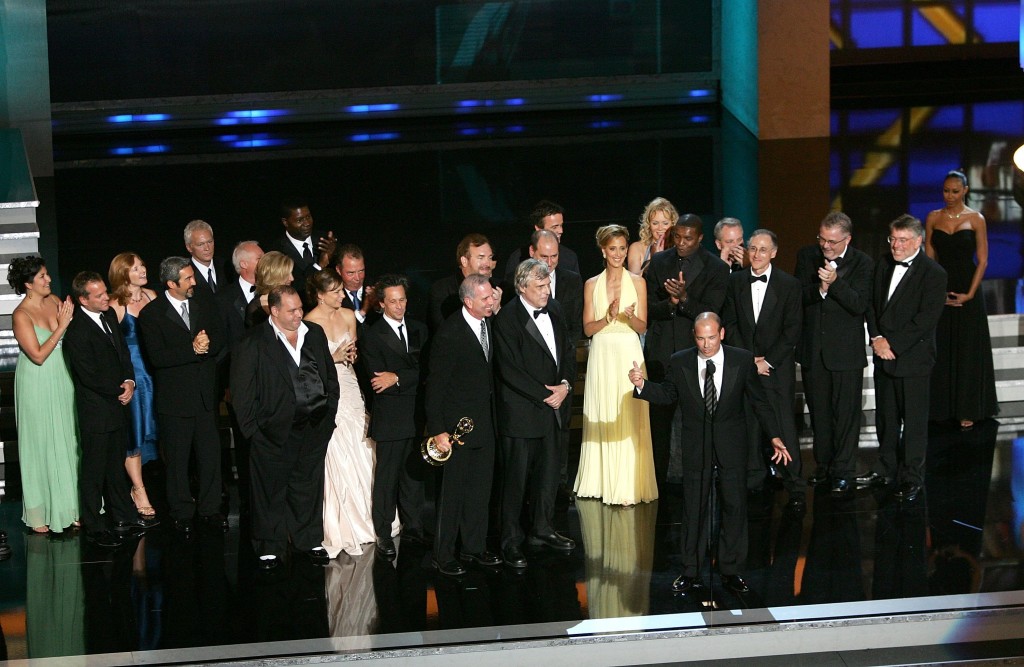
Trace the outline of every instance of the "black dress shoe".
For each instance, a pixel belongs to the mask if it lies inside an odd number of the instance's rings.
[[[901,500],[908,501],[913,501],[917,497],[921,490],[921,486],[913,482],[902,482],[894,493],[894,497]]]
[[[880,487],[887,486],[891,483],[890,479],[883,476],[876,472],[872,471],[857,476],[854,481],[858,487]]]
[[[200,521],[205,525],[211,528],[225,532],[229,531],[229,524],[227,519],[222,513],[215,513],[210,515],[200,516]]]
[[[87,533],[86,537],[89,542],[97,546],[104,548],[114,549],[118,548],[124,544],[126,540],[110,531],[103,531],[92,531]]]
[[[275,569],[280,565],[281,559],[279,556],[271,554],[266,554],[258,557],[258,567],[262,570],[267,571]]]
[[[806,500],[804,495],[792,495],[790,498],[786,506],[787,510],[793,513],[804,513],[806,510]]]
[[[745,580],[739,575],[722,575],[722,583],[724,587],[733,592],[738,593],[747,593],[751,590]]]
[[[194,524],[192,518],[182,518],[180,519],[175,519],[173,524],[176,531],[186,536],[191,535],[194,531]]]
[[[330,562],[330,557],[326,549],[321,546],[310,549],[307,553],[314,565],[327,566]]]
[[[465,574],[466,572],[465,568],[456,560],[451,560],[440,563],[434,559],[432,562],[433,567],[441,574],[452,577],[459,577]]]
[[[844,498],[850,496],[852,493],[853,489],[848,480],[842,479],[834,479],[830,489],[830,495],[834,498]]]
[[[522,569],[527,567],[527,561],[522,551],[519,547],[510,547],[503,550],[503,560],[505,564],[513,568]]]
[[[574,541],[555,532],[553,532],[543,535],[531,535],[528,539],[528,543],[532,546],[547,546],[557,550],[570,551],[574,549],[576,545]]]
[[[393,540],[391,537],[382,537],[377,539],[376,546],[376,553],[380,556],[390,559],[395,558],[397,554],[397,550]]]
[[[702,588],[702,583],[699,577],[691,576],[681,575],[673,581],[671,587],[674,592],[683,593],[695,589]]]
[[[828,483],[830,479],[830,475],[825,471],[817,471],[808,479],[808,483],[812,486],[816,486],[823,485]]]
[[[127,521],[115,521],[112,532],[118,536],[124,537],[136,534],[140,534],[146,530],[147,526],[140,518]]]
[[[501,565],[502,559],[493,553],[486,551],[476,553],[461,553],[459,557],[463,562],[473,562],[488,567],[495,567]]]

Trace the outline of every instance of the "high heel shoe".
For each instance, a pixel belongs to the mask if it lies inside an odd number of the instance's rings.
[[[139,501],[136,496],[137,493],[141,495],[145,490],[145,486],[135,487],[133,486],[130,493],[133,502],[136,506],[137,512],[142,518],[147,520],[155,518],[156,512],[152,506],[148,505],[139,506]]]

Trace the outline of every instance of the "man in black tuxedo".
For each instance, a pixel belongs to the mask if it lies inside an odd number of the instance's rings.
[[[305,200],[295,199],[284,202],[280,208],[281,222],[286,232],[268,247],[282,252],[294,262],[292,285],[303,300],[305,308],[309,310],[316,306],[315,300],[311,302],[306,292],[306,281],[309,276],[327,266],[335,254],[336,244],[333,231],[329,231],[326,237],[321,237],[313,231],[313,217]]]
[[[127,406],[133,396],[135,385],[133,366],[115,315],[110,309],[107,288],[100,275],[93,272],[80,272],[72,281],[72,293],[77,303],[77,316],[72,319],[63,340],[65,355],[74,382],[82,453],[78,484],[81,523],[88,539],[102,546],[111,547],[119,545],[122,539],[133,531],[158,525],[155,519],[142,520],[130,501],[130,481],[124,472],[124,460],[129,444],[130,415]],[[113,532],[107,527],[100,512],[104,507],[113,524]]]
[[[164,293],[140,312],[139,322],[145,354],[153,370],[155,389],[155,402],[167,474],[167,494],[170,512],[177,530],[187,535],[193,531],[193,518],[196,508],[189,482],[189,456],[194,450],[199,481],[198,496],[198,513],[203,522],[218,529],[227,530],[227,520],[220,511],[221,471],[220,443],[216,421],[220,397],[216,395],[217,381],[217,358],[225,343],[222,320],[212,299],[193,299],[195,280],[193,266],[188,258],[170,256],[160,263],[160,278],[166,287]]]
[[[441,574],[460,577],[466,571],[455,556],[457,542],[461,541],[460,559],[488,566],[500,565],[501,559],[486,550],[488,511],[495,457],[494,384],[492,372],[493,335],[489,319],[493,313],[497,299],[487,276],[473,272],[464,279],[459,289],[463,306],[442,323],[432,340],[426,391],[426,432],[434,437],[438,450],[453,452],[444,467],[438,502],[433,564]],[[464,446],[457,446],[450,440],[450,433],[464,416],[474,421],[473,431],[462,437]]]
[[[924,466],[928,432],[930,377],[936,358],[935,332],[945,301],[946,271],[921,250],[925,229],[918,219],[906,214],[890,223],[888,240],[892,251],[879,261],[875,267],[872,307],[868,314],[868,329],[874,354],[874,375],[879,456],[870,471],[856,477],[857,484],[864,486],[885,486],[894,481],[899,484],[895,492],[897,498],[910,501],[916,498],[924,481]]]
[[[721,314],[727,291],[729,268],[717,255],[703,248],[702,220],[694,214],[683,214],[667,232],[667,249],[654,255],[645,274],[648,297],[648,325],[644,354],[651,380],[658,381],[664,379],[670,357],[677,351],[691,346],[694,318],[703,311]],[[669,462],[671,430],[675,406],[652,406],[650,413],[655,470],[659,485],[664,483]]]
[[[215,245],[212,227],[206,222],[202,220],[193,220],[187,224],[184,230],[184,237],[185,247],[190,256],[196,281],[195,292],[197,296],[212,297],[225,285],[229,283],[232,277],[224,260],[215,256]]]
[[[772,265],[778,249],[777,235],[768,229],[758,229],[751,234],[747,251],[750,269],[732,272],[723,317],[730,343],[753,353],[759,380],[778,421],[784,442],[793,443],[796,452],[798,438],[794,413],[795,373],[795,349],[799,339],[802,312],[798,280]],[[795,511],[804,511],[806,482],[802,479],[800,456],[795,456],[779,473],[789,496],[788,506]],[[752,438],[751,449],[754,453],[748,481],[755,488],[763,484],[765,464],[762,453],[762,435],[752,409],[748,409],[748,433]]]
[[[862,410],[863,372],[867,365],[865,329],[865,316],[871,304],[871,288],[874,263],[866,254],[852,247],[852,223],[848,215],[833,210],[821,221],[816,244],[802,248],[797,255],[796,277],[800,285],[803,310],[803,328],[797,352],[814,438],[813,449],[816,469],[809,481],[812,485],[829,484],[832,496],[840,498],[851,496],[855,476],[856,454]]]
[[[564,229],[564,209],[556,203],[546,200],[542,200],[535,205],[528,217],[534,231],[547,230],[554,234],[560,245]],[[515,271],[522,260],[533,255],[528,254],[531,246],[527,245],[516,249],[511,253],[506,263],[503,280],[503,284],[509,285],[513,282]],[[560,262],[563,269],[580,274],[578,255],[569,247],[561,246],[560,251]]]
[[[522,549],[524,534],[521,522],[524,501],[528,496],[530,503],[530,544],[568,551],[576,547],[573,541],[555,532],[553,520],[561,460],[561,425],[570,419],[570,395],[575,374],[575,344],[568,338],[559,303],[550,298],[550,269],[538,259],[526,259],[516,270],[514,284],[519,297],[506,305],[494,320],[495,365],[498,381],[498,430],[502,435],[499,447],[501,544],[504,562],[515,569],[527,566]]]
[[[460,287],[466,277],[477,273],[491,279],[495,263],[494,253],[486,236],[476,233],[470,233],[461,240],[456,248],[457,270],[451,274],[434,282],[430,289],[428,305],[428,324],[432,332],[436,332],[442,323],[452,314],[462,309],[463,301],[460,296]],[[502,298],[502,287],[493,286],[494,297],[493,312],[499,312]]]
[[[419,456],[419,437],[422,433],[422,423],[417,417],[421,380],[421,353],[427,342],[427,330],[424,324],[406,317],[408,285],[407,278],[389,274],[382,277],[375,287],[384,313],[377,320],[366,326],[360,341],[361,357],[371,378],[370,383],[374,396],[371,412],[369,435],[376,441],[376,462],[372,494],[372,517],[377,538],[377,552],[387,558],[393,558],[397,553],[391,534],[391,527],[397,507],[401,519],[403,538],[421,542],[425,540],[421,513],[424,501],[423,481],[425,464]]]
[[[323,546],[323,498],[325,457],[329,440],[334,429],[339,396],[339,384],[325,334],[318,324],[302,321],[303,312],[301,300],[293,286],[280,286],[268,293],[270,316],[267,321],[251,329],[234,350],[231,377],[233,398],[241,430],[251,443],[252,541],[262,569],[273,569],[281,562],[290,539],[294,548],[306,553],[318,564],[327,564],[328,556]]]
[[[240,507],[247,510],[249,502],[249,442],[241,432],[230,394],[230,354],[245,332],[245,310],[255,295],[255,267],[264,253],[256,241],[249,240],[237,243],[232,254],[232,263],[237,277],[221,287],[215,295],[223,318],[226,342],[218,361],[219,387],[224,390],[223,394],[231,423],[239,485]]]
[[[715,245],[719,252],[719,256],[730,268],[730,272],[738,272],[749,265],[749,259],[744,248],[743,224],[739,219],[731,217],[724,217],[716,223],[713,232]]]
[[[701,585],[700,574],[708,532],[707,509],[713,470],[718,469],[721,519],[717,558],[718,568],[726,587],[738,594],[750,591],[739,571],[746,557],[748,544],[746,474],[750,453],[746,407],[751,404],[762,427],[771,437],[774,463],[789,464],[791,457],[779,435],[780,427],[757,376],[757,367],[751,352],[722,344],[725,333],[718,315],[709,312],[696,315],[693,333],[697,346],[672,355],[664,382],[645,381],[637,361],[629,372],[629,378],[636,388],[634,396],[660,404],[677,404],[682,414],[684,471],[683,497],[686,521],[683,552],[683,572],[672,584],[673,591],[684,592]]]
[[[366,275],[364,255],[360,247],[354,244],[344,244],[337,248],[335,263],[335,269],[341,278],[343,287],[344,296],[341,306],[353,311],[359,324],[371,323],[379,316],[377,299],[375,293],[374,286],[366,284]]]

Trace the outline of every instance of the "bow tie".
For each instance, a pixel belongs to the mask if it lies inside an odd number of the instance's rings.
[[[250,292],[248,293],[255,293],[256,289],[255,285],[251,285],[248,291]]]
[[[839,265],[843,262],[844,258],[838,256],[831,260],[830,261],[834,263],[838,266]]]
[[[911,262],[896,261],[895,264],[904,267],[908,268],[911,266]]]
[[[751,284],[759,281],[762,282],[767,283],[768,281],[767,275],[761,274],[763,275],[757,276],[751,274],[749,277],[749,281]]]
[[[536,319],[542,314],[548,314],[548,310],[547,306],[542,308],[533,310],[533,315],[534,319]]]

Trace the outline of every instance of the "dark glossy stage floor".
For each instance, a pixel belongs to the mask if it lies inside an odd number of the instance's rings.
[[[673,595],[669,585],[678,573],[679,490],[669,485],[657,502],[626,509],[580,499],[559,518],[579,546],[570,556],[531,551],[526,571],[475,569],[456,582],[429,570],[429,554],[420,547],[401,545],[395,564],[376,558],[371,547],[360,557],[343,554],[324,569],[297,555],[271,577],[257,572],[233,499],[229,533],[203,531],[186,541],[166,525],[116,553],[93,548],[76,532],[58,536],[27,535],[21,525],[16,479],[0,510],[0,525],[10,533],[14,556],[0,565],[4,607],[0,617],[10,658],[46,657],[454,629],[639,616],[640,629],[658,621],[651,616],[718,609],[737,610],[902,598],[897,604],[912,607],[919,596],[1024,590],[1020,528],[1024,512],[1024,424],[989,421],[966,433],[933,424],[929,446],[926,490],[917,501],[900,504],[883,491],[860,490],[851,500],[834,501],[825,493],[812,494],[805,516],[785,511],[785,492],[770,490],[751,500],[748,576],[752,593],[738,596],[722,589],[715,576],[700,594]],[[147,469],[148,484],[159,487],[159,471]],[[876,451],[862,445],[861,460],[869,461]],[[805,465],[811,465],[809,450],[803,449]],[[302,653],[300,644],[290,646],[290,653]]]

